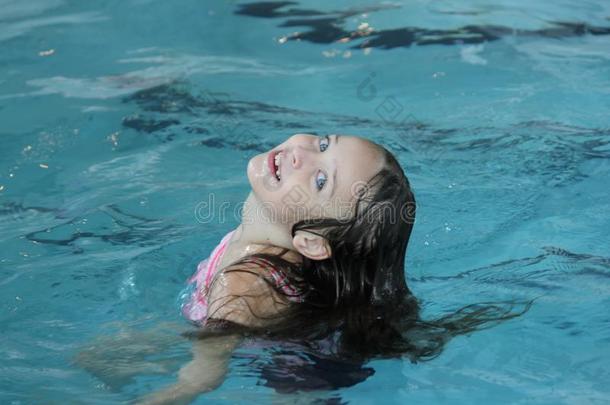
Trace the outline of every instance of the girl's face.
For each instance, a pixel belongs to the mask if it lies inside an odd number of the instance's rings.
[[[295,223],[305,218],[346,218],[350,216],[357,195],[362,188],[384,165],[384,158],[378,147],[370,142],[354,136],[335,135],[321,136],[306,134],[296,134],[269,152],[258,155],[251,159],[248,165],[247,173],[253,192],[262,204],[263,218],[280,221],[290,227]]]

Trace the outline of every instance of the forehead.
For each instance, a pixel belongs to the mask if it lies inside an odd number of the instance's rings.
[[[333,198],[348,202],[353,199],[354,191],[360,185],[367,182],[377,173],[382,169],[384,163],[384,159],[379,147],[370,142],[358,137],[340,135],[336,144],[335,153],[336,169],[335,190]]]

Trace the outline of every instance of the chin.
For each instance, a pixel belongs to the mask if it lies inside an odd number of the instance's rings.
[[[261,193],[264,194],[263,176],[261,176],[261,172],[263,172],[264,154],[260,154],[250,159],[247,166],[247,177],[251,187],[251,191],[256,194],[259,198],[264,197]]]
[[[270,175],[270,171],[268,167],[268,153],[263,153],[254,157],[248,162],[247,171],[248,179],[252,190],[261,201],[269,202],[273,202],[279,198],[279,193],[282,189],[283,184]]]
[[[258,156],[255,156],[249,160],[248,165],[247,163],[246,173],[248,180],[252,189],[254,189],[254,185],[255,175],[254,176],[255,170],[255,161]]]

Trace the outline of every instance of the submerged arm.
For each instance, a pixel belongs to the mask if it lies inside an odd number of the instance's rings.
[[[224,270],[213,282],[208,295],[208,313],[215,324],[221,324],[226,320],[229,325],[260,328],[278,316],[287,306],[286,301],[281,299],[256,270],[241,271],[229,268]],[[170,404],[188,404],[200,393],[211,391],[221,385],[227,372],[230,359],[233,351],[242,340],[238,333],[219,336],[209,336],[195,341],[192,349],[193,359],[181,368],[176,383],[144,398],[138,404],[147,405]]]
[[[169,404],[187,404],[191,402],[201,393],[211,391],[221,385],[227,372],[230,359],[233,351],[239,343],[240,337],[236,335],[212,337],[195,341],[192,349],[193,359],[181,368],[178,375],[178,381],[170,386],[149,396],[138,402],[138,404],[146,405]]]

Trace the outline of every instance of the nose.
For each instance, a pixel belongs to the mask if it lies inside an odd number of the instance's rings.
[[[302,167],[303,159],[302,152],[299,147],[294,147],[293,149],[292,147],[291,162],[292,166],[294,169],[298,169]]]
[[[299,169],[311,164],[314,164],[315,156],[315,149],[312,145],[312,137],[316,137],[314,135],[306,134],[295,134],[288,140],[288,149],[289,151],[288,156],[292,169]]]

